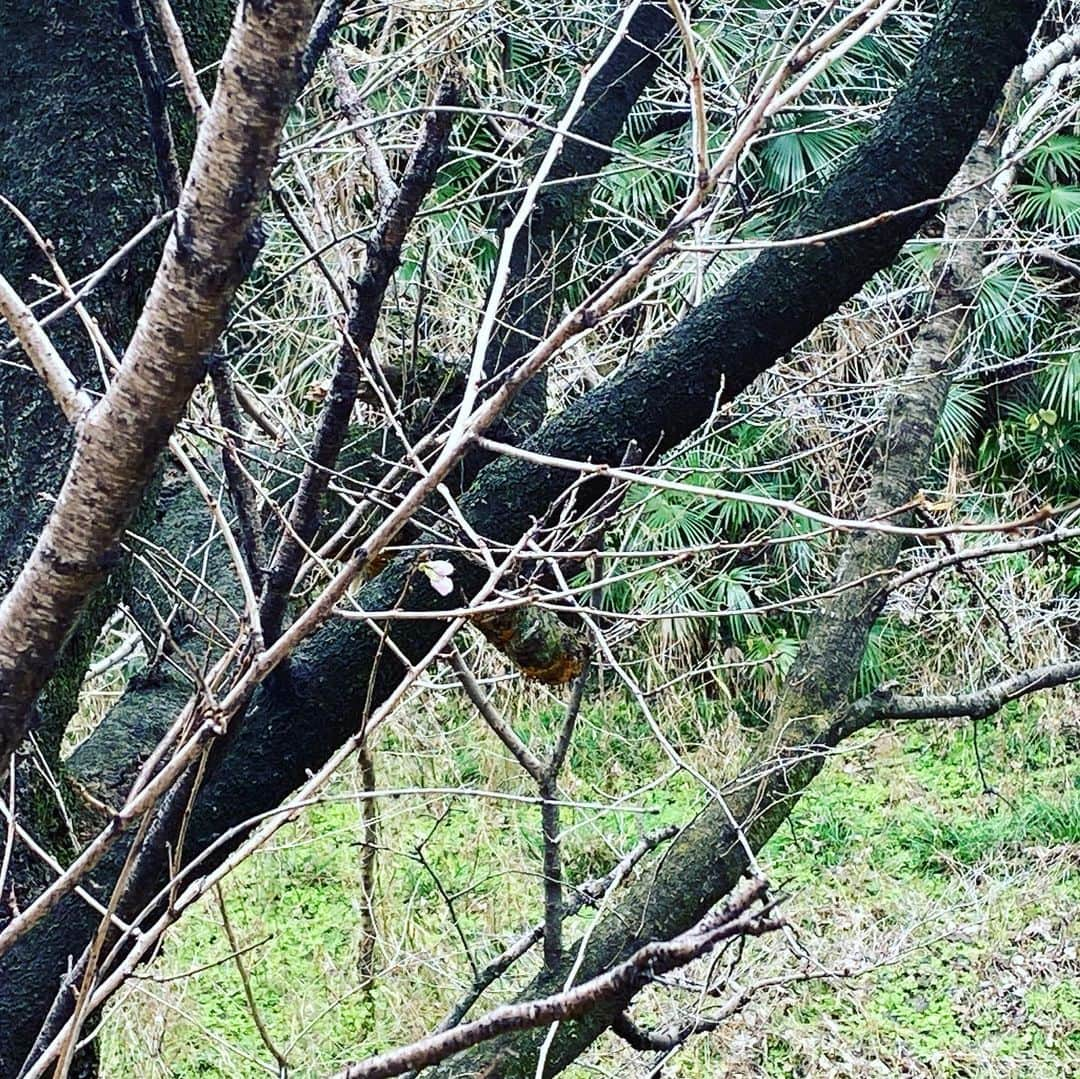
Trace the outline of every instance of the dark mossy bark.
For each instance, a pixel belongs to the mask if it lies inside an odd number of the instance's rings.
[[[13,201],[55,247],[57,257],[71,281],[94,269],[161,207],[146,130],[145,105],[114,3],[72,4],[46,0],[15,0],[0,6],[0,46],[5,60],[0,87],[0,192]],[[0,588],[6,592],[33,545],[70,459],[72,439],[66,422],[32,371],[5,364],[0,371]],[[64,657],[39,702],[39,744],[54,764],[65,725],[73,711],[89,652],[125,583],[121,572],[91,605],[67,643]],[[163,242],[164,229],[135,250],[85,303],[115,350],[122,353],[141,306]],[[0,269],[28,303],[46,292],[30,275],[52,279],[46,260],[18,221],[6,211],[0,212]],[[228,0],[205,0],[175,5],[189,32],[189,44],[197,59],[219,54],[230,15]],[[102,387],[92,347],[73,312],[49,328],[49,334],[80,382],[96,391]],[[185,157],[195,132],[180,110],[180,149]],[[26,358],[11,348],[0,359],[19,362]]]
[[[631,436],[646,446],[672,447],[707,419],[717,394],[728,400],[844,302],[877,270],[887,265],[931,211],[923,208],[817,246],[768,250],[617,379],[590,394],[545,426],[530,444],[550,454],[618,463]],[[1021,60],[1041,4],[967,0],[949,5],[910,80],[870,138],[798,226],[800,233],[815,233],[904,208],[940,194],[967,154],[1010,70]],[[323,753],[351,733],[355,710],[364,707],[376,644],[352,625],[330,624],[297,653],[289,681],[260,693],[208,778],[205,794],[217,817],[207,839],[252,802],[303,781],[304,769],[295,757],[287,761],[272,746],[280,738],[300,739],[310,768],[319,762],[318,742],[330,732],[332,740]],[[641,937],[669,935],[698,916],[742,872],[738,860],[726,858],[734,838],[713,817],[693,830],[686,863],[669,857],[672,887],[649,895]],[[566,491],[570,474],[507,459],[487,468],[462,500],[464,510],[480,533],[511,542]],[[409,566],[398,563],[367,588],[361,600],[365,607],[433,607],[437,597],[422,582],[409,584]],[[600,1015],[567,1027],[549,1064],[553,1075],[604,1027],[611,1016]],[[394,628],[395,643],[414,658],[431,645],[440,627],[428,622],[404,622]],[[587,966],[594,973],[634,944],[632,936],[613,928],[593,942]],[[396,682],[399,673],[385,653],[374,675],[376,701]],[[529,1075],[535,1067],[534,1043],[519,1063],[492,1074]],[[237,787],[240,761],[255,781],[243,794]],[[474,1058],[455,1072],[461,1076],[483,1072]],[[462,584],[471,584],[466,567],[461,568]]]
[[[15,0],[0,7],[0,54],[4,55],[0,92],[0,189],[55,246],[57,258],[72,281],[94,268],[155,212],[155,177],[145,149],[141,96],[112,4],[79,5]],[[65,471],[73,444],[67,423],[31,369],[15,366],[26,359],[15,347],[0,355],[0,484],[0,590],[6,592],[35,541]],[[59,766],[59,749],[95,640],[125,584],[122,568],[94,600],[66,643],[55,674],[37,704],[36,744],[78,824],[82,814]],[[157,242],[147,242],[86,304],[115,348],[122,348],[132,327],[156,258]],[[62,859],[71,853],[71,835],[53,789],[35,762],[23,758],[16,770],[20,818],[37,840]],[[28,303],[45,293],[31,275],[52,279],[46,260],[15,216],[0,208],[0,269]],[[48,332],[77,377],[90,388],[101,389],[91,344],[73,313]],[[8,903],[22,903],[51,879],[48,870],[21,844],[16,844],[8,895],[0,896],[0,924],[7,918]]]
[[[54,245],[56,256],[71,281],[91,271],[151,218],[159,207],[156,177],[145,131],[145,105],[113,2],[72,4],[59,0],[11,0],[0,6],[0,189]],[[35,541],[69,462],[72,442],[66,421],[16,347],[0,354],[0,591],[7,591]],[[91,603],[67,641],[55,674],[38,702],[37,746],[69,795],[58,758],[62,735],[74,710],[86,665],[100,630],[128,583],[127,567],[122,565]],[[115,350],[122,353],[148,288],[164,235],[163,229],[131,254],[85,303]],[[38,840],[64,858],[71,840],[51,788],[41,781],[39,770],[22,762],[18,768],[20,818]],[[19,222],[0,208],[0,270],[28,303],[46,294],[33,275],[51,279],[48,263]],[[32,1030],[41,1007],[33,1001],[34,971],[0,974],[6,993],[0,1024],[0,1075],[10,1074],[23,1039],[11,1039],[21,1024]],[[176,5],[192,32],[189,43],[204,58],[221,46],[232,6],[225,0],[206,0]],[[102,387],[92,347],[75,314],[48,327],[51,338],[80,381],[94,392]],[[20,904],[48,879],[44,867],[17,844],[10,881]],[[68,797],[69,806],[78,823],[80,799]],[[0,923],[6,918],[5,897],[0,897]]]
[[[675,445],[708,417],[718,393],[728,400],[855,292],[875,271],[888,264],[929,211],[907,213],[820,246],[768,251],[741,272],[650,352],[541,430],[532,444],[547,453],[619,463],[631,438],[653,450]],[[871,138],[799,225],[799,232],[813,232],[893,211],[940,193],[968,150],[1010,68],[1020,59],[1041,3],[963,0],[950,4],[912,79]],[[233,825],[277,804],[355,730],[367,700],[382,700],[401,675],[395,660],[355,623],[329,625],[298,650],[289,670],[265,684],[214,754],[188,830],[188,850],[199,851]],[[74,902],[45,922],[0,963],[0,1014],[13,1019],[0,1032],[0,1072],[28,1046],[69,955],[80,951],[96,921]],[[504,461],[485,469],[462,503],[479,532],[511,543],[566,490],[572,476],[564,471]],[[408,563],[398,562],[367,587],[361,600],[368,609],[435,608],[438,598]],[[151,688],[145,698],[116,713],[73,763],[92,771],[107,757],[106,744],[123,753],[155,705]],[[667,935],[715,890],[717,876],[686,904],[657,895],[642,934]],[[548,1070],[553,1074],[595,1037],[609,1017],[601,1016],[566,1030]],[[391,630],[406,655],[420,656],[442,628],[438,623],[402,621]],[[595,941],[588,965],[620,952],[625,939]],[[701,840],[720,857],[731,843],[720,829]],[[532,1074],[523,1056],[520,1063],[491,1074]],[[454,577],[467,589],[476,579],[464,565]],[[109,882],[108,865],[96,875],[99,888]],[[686,865],[686,882],[697,881],[698,867]],[[579,505],[600,488],[577,492]]]
[[[0,7],[0,48],[4,57],[4,76],[0,81],[0,188],[55,245],[57,257],[71,280],[93,269],[155,212],[155,178],[145,150],[141,95],[111,3],[78,5],[17,0]],[[70,457],[71,439],[66,422],[33,373],[6,365],[0,367],[0,586],[6,592],[35,540]],[[42,743],[53,758],[81,681],[84,659],[109,604],[107,600],[97,602],[82,627],[68,642],[66,658],[40,702]],[[155,259],[154,245],[148,244],[134,255],[87,304],[113,346],[121,350],[131,329]],[[0,258],[3,272],[28,303],[44,292],[29,279],[33,273],[50,278],[47,263],[17,220],[6,211],[0,211]],[[73,314],[48,331],[79,380],[96,390],[101,387],[92,349]],[[23,361],[22,353],[13,348],[2,359]]]
[[[59,256],[72,279],[94,267],[160,207],[143,99],[113,4],[75,6],[25,1],[0,11],[0,30],[6,55],[16,57],[0,83],[0,189],[14,198],[48,236],[59,239]],[[590,91],[575,130],[601,147],[570,141],[555,166],[554,175],[591,177],[571,190],[567,185],[539,199],[533,227],[515,252],[512,305],[520,312],[528,294],[532,333],[541,331],[539,293],[551,296],[552,282],[533,273],[570,229],[609,153],[605,150],[660,61],[653,50],[670,29],[671,17],[665,6],[646,3],[601,78]],[[4,451],[0,497],[0,581],[7,586],[31,548],[72,450],[66,425],[31,371],[0,371]],[[104,801],[121,800],[132,773],[184,702],[190,687],[164,664],[133,683],[120,706],[76,756],[70,769],[79,784]],[[97,921],[81,901],[68,901],[36,935],[37,945],[6,958],[0,985],[5,1022],[0,1030],[0,1075],[26,1053],[52,987],[38,978],[87,939]],[[41,701],[43,743],[54,765],[97,633],[128,585],[127,572],[118,572],[100,593],[68,643],[68,652]],[[88,303],[118,353],[131,332],[161,248],[160,235],[144,244]],[[173,475],[146,502],[136,530],[159,541],[181,558],[205,541],[204,510],[196,493]],[[218,55],[233,7],[227,0],[192,0],[173,4],[196,62]],[[11,219],[0,219],[5,273],[29,300],[38,293],[25,283],[31,272],[44,272],[45,265]],[[100,389],[89,344],[73,316],[49,331],[80,379]],[[21,803],[24,819],[38,837],[67,850],[51,796],[30,787]],[[194,135],[193,121],[178,91],[168,101],[182,167],[186,165]],[[514,430],[534,430],[544,415],[543,385],[539,382],[524,395]],[[492,371],[506,367],[527,345],[527,335],[497,338],[490,357]],[[122,855],[120,850],[96,871],[91,887],[106,895]],[[210,562],[211,583],[227,596],[235,593],[226,561]],[[25,894],[45,883],[39,874],[16,874]],[[162,42],[150,27],[161,71],[172,69]],[[137,573],[139,590],[128,598],[141,609],[140,594],[154,583]],[[180,644],[191,634],[182,627],[176,632]]]
[[[590,935],[583,960],[575,967],[574,980],[579,983],[612,967],[651,940],[668,939],[691,928],[751,870],[749,851],[759,852],[786,819],[796,801],[821,770],[840,733],[834,719],[848,699],[872,628],[885,598],[878,574],[895,566],[905,538],[901,535],[869,531],[850,536],[835,583],[845,588],[820,606],[779,698],[772,724],[737,782],[723,789],[724,802],[709,804],[620,899],[616,913],[602,919]],[[969,152],[957,186],[964,194],[948,212],[945,238],[965,241],[954,246],[946,242],[947,258],[933,274],[938,283],[928,317],[915,339],[902,383],[892,396],[869,462],[873,478],[860,512],[870,520],[911,502],[930,463],[936,427],[955,371],[964,353],[954,345],[978,287],[985,258],[978,241],[986,235],[981,219],[987,202],[986,185],[997,159],[982,142]],[[449,1061],[430,1073],[434,1079],[461,1079],[481,1074],[493,1079],[532,1079],[546,1030],[507,1036]],[[609,1006],[559,1026],[543,1075],[557,1075],[605,1030],[623,1010],[624,1002],[613,1001]],[[579,956],[572,948],[568,959],[527,986],[518,999],[540,998],[563,988]],[[744,833],[739,837],[731,822],[738,822]]]
[[[505,370],[534,346],[559,312],[561,285],[565,282],[584,213],[594,189],[596,176],[610,162],[612,145],[631,111],[663,60],[662,44],[673,34],[674,23],[669,6],[663,2],[645,2],[634,15],[622,40],[616,45],[602,72],[590,83],[564,145],[549,171],[549,180],[511,254],[508,300],[501,330],[494,337],[485,363],[489,376]],[[500,425],[499,435],[515,442],[536,431],[546,414],[546,380],[542,374],[525,387]],[[546,133],[532,146],[526,168],[539,165],[552,140]],[[517,207],[510,205],[503,208],[502,215],[508,219]]]

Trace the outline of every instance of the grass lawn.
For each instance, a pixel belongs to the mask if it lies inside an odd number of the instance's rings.
[[[980,728],[981,777],[970,728],[910,727],[882,733],[832,762],[761,856],[769,878],[786,890],[790,932],[750,942],[715,1004],[764,981],[738,1015],[668,1057],[638,1055],[608,1036],[567,1076],[776,1077],[904,1076],[1037,1079],[1080,1074],[1080,770],[1068,767],[1080,740],[1079,720],[1059,701],[1028,704]],[[367,989],[357,971],[361,926],[358,774],[343,774],[325,802],[308,811],[225,883],[223,895],[261,1020],[295,1076],[323,1076],[347,1060],[398,1044],[431,1028],[480,967],[540,911],[538,809],[521,803],[471,797],[405,795],[380,802],[376,956],[383,975]],[[176,928],[159,959],[112,1006],[102,1037],[106,1076],[254,1076],[277,1072],[252,1015],[215,898],[209,896]],[[622,701],[609,697],[585,710],[564,792],[577,802],[622,803],[607,811],[575,809],[564,814],[566,871],[575,881],[603,872],[639,835],[664,823],[685,821],[701,803],[700,790],[685,772],[644,787],[668,768],[649,730]],[[412,708],[385,741],[378,758],[380,788],[434,785],[531,794],[499,744],[448,699]],[[670,737],[698,767],[723,775],[745,750],[745,737],[699,702],[670,711]],[[639,1024],[662,1026],[698,1007],[704,964],[675,988],[643,993],[632,1011]],[[535,706],[521,734],[541,739],[559,713]],[[530,956],[510,984],[518,984],[536,968]],[[580,917],[567,928],[572,942],[586,921]]]

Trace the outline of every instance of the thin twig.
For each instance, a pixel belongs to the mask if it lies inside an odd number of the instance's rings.
[[[369,741],[366,737],[359,746],[357,758],[364,793],[372,796],[363,799],[360,807],[361,823],[360,886],[360,936],[357,965],[362,991],[369,992],[375,983],[375,949],[377,941],[377,929],[375,917],[375,877],[378,849],[378,806],[375,798],[376,780],[374,757]]]
[[[165,97],[165,85],[153,54],[140,0],[118,0],[119,17],[125,32],[143,93],[146,109],[148,130],[164,206],[169,209],[179,204],[182,183]]]
[[[436,1029],[435,1033],[446,1031],[458,1025],[483,993],[545,936],[545,922],[541,921],[522,933],[480,971],[467,991],[453,1006]],[[564,917],[571,917],[585,906],[594,906],[607,896],[649,852],[676,836],[679,830],[676,825],[670,825],[646,835],[605,875],[573,888],[564,912]]]
[[[12,329],[52,398],[73,426],[78,426],[93,406],[88,394],[80,388],[72,373],[33,314],[4,276],[0,273],[0,313]]]
[[[401,247],[423,200],[434,182],[448,145],[452,116],[438,107],[425,114],[421,130],[398,189],[382,210],[374,233],[367,245],[367,257],[361,277],[353,285],[353,300],[347,329],[309,456],[289,516],[289,528],[282,537],[267,574],[261,602],[261,618],[269,642],[279,637],[288,597],[304,555],[318,528],[320,505],[343,442],[360,386],[360,358],[368,359],[386,288],[399,263]],[[457,88],[445,80],[436,91],[435,106],[446,106],[456,102]]]
[[[240,947],[229,917],[222,888],[219,884],[214,890],[217,903],[223,926],[231,949],[231,953],[240,978],[245,996],[253,1022],[264,1045],[278,1063],[281,1075],[287,1075],[290,1066],[287,1058],[277,1047],[263,1019],[252,988],[248,971],[242,957],[243,951]]]
[[[39,324],[44,328],[77,306],[93,292],[132,251],[164,224],[171,222],[176,212],[172,210],[168,210],[153,217],[122,244],[96,269],[72,284],[74,290],[64,302],[39,319]],[[16,346],[18,339],[10,339],[0,344],[0,355]],[[66,291],[59,286],[52,294],[35,302],[30,306],[34,307]],[[0,203],[11,209],[13,205],[0,194]]]
[[[177,73],[197,125],[201,125],[209,110],[209,105],[198,82],[197,76],[179,24],[168,0],[152,0],[159,24],[171,53]]]
[[[545,773],[544,764],[520,738],[498,710],[494,706],[479,684],[456,646],[450,653],[450,662],[463,688],[473,704],[490,728],[510,751],[521,766],[538,784],[543,784]]]
[[[257,594],[262,590],[266,561],[261,524],[258,509],[258,497],[251,476],[240,463],[237,453],[237,445],[244,439],[238,399],[227,358],[221,350],[215,350],[207,365],[219,417],[224,433],[221,449],[221,458],[230,494],[237,517],[244,557],[253,588]]]

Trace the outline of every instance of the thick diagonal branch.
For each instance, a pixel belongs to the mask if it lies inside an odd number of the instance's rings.
[[[643,986],[663,975],[680,968],[707,954],[717,943],[737,937],[762,935],[781,924],[764,909],[754,910],[767,894],[767,882],[760,878],[747,882],[714,912],[705,914],[694,926],[670,940],[647,943],[619,965],[576,986],[543,998],[505,1005],[480,1018],[426,1038],[414,1044],[344,1068],[333,1079],[390,1079],[407,1071],[440,1062],[451,1055],[510,1031],[529,1030],[575,1019],[605,1005],[616,1003],[624,1007]]]
[[[896,564],[903,537],[868,531],[851,539],[842,561],[837,583],[852,585],[823,606],[802,647],[780,697],[774,719],[757,753],[739,776],[674,843],[657,871],[644,877],[612,917],[605,919],[592,934],[578,976],[592,977],[646,941],[682,932],[734,885],[749,866],[750,852],[760,851],[820,769],[844,729],[832,721],[855,678],[873,624],[885,599],[876,572]],[[892,398],[874,454],[876,472],[863,507],[863,517],[873,518],[910,501],[929,463],[939,415],[961,355],[959,335],[980,277],[988,181],[997,158],[981,143],[972,149],[956,183],[964,193],[948,210],[945,233],[947,257],[936,269],[937,282],[930,314],[915,339],[902,386]],[[449,1062],[437,1074],[443,1079],[479,1074],[504,1079],[533,1076],[539,1047],[537,1039],[517,1037]],[[619,1015],[614,1009],[600,1008],[561,1029],[547,1057],[544,1075],[556,1075]],[[561,969],[537,979],[522,996],[542,994],[567,976]]]

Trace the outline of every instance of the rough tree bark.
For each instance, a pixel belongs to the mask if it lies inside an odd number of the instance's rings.
[[[71,464],[34,548],[0,606],[0,775],[30,726],[32,703],[53,669],[59,650],[85,604],[116,558],[114,550],[153,474],[157,460],[205,370],[205,361],[223,328],[234,291],[248,273],[258,249],[257,214],[267,188],[285,117],[293,101],[312,14],[308,0],[240,6],[222,63],[213,104],[199,132],[193,160],[153,285],[119,367],[99,401],[78,425]]]
[[[930,210],[893,215],[876,226],[814,246],[769,251],[733,278],[647,355],[546,426],[532,444],[547,453],[618,463],[631,436],[655,450],[673,446],[707,418],[719,390],[729,399],[845,300],[875,271],[888,263]],[[1041,3],[959,0],[946,7],[939,26],[911,78],[881,124],[799,225],[799,232],[815,232],[897,210],[939,194],[969,148],[1010,68],[1020,60]],[[396,683],[399,672],[387,658],[374,671],[375,641],[352,623],[326,627],[299,650],[286,674],[260,689],[246,714],[215,753],[188,832],[188,850],[199,851],[230,825],[278,802],[354,730],[372,681],[376,701]],[[0,1036],[0,1062],[7,1069],[28,1046],[69,955],[79,952],[98,921],[80,901],[69,901],[0,962],[0,1012],[7,1022]],[[476,528],[495,539],[512,540],[566,489],[570,476],[559,471],[504,460],[486,469],[463,502]],[[120,785],[154,719],[172,715],[176,698],[146,685],[135,690],[72,763],[75,773],[115,775]],[[433,604],[431,589],[405,591],[410,566],[397,563],[367,588],[362,602],[370,608]],[[405,622],[393,630],[396,643],[412,656],[421,653],[439,629],[434,622]],[[662,935],[670,929],[668,912],[657,905],[645,932]],[[105,893],[116,869],[115,858],[100,867],[93,886]],[[585,1044],[596,1032],[581,1031],[576,1044]],[[707,840],[713,847],[724,838],[714,834]],[[459,577],[467,583],[471,576],[463,566]]]
[[[73,280],[101,264],[119,238],[130,236],[154,213],[155,173],[145,149],[139,85],[124,52],[119,23],[108,5],[81,5],[77,10],[58,12],[59,4],[14,1],[0,10],[0,38],[4,53],[5,76],[0,82],[0,192],[14,201],[57,247],[57,257]],[[3,364],[0,368],[0,436],[3,440],[0,498],[0,585],[6,594],[35,542],[71,455],[72,438],[67,424],[32,371]],[[142,248],[87,304],[110,341],[121,345],[130,334],[152,266],[152,254]],[[0,246],[5,274],[25,300],[33,300],[42,290],[29,282],[32,272],[47,276],[48,265],[14,217],[5,211],[0,212]],[[39,703],[41,738],[47,743],[61,737],[83,674],[76,660],[70,676],[62,664]],[[82,385],[100,387],[92,351],[73,314],[49,332]],[[99,155],[114,162],[113,182],[84,186],[84,177],[93,176]],[[86,650],[98,633],[91,617],[85,634],[68,642],[68,653]],[[40,147],[63,147],[63,167]],[[32,116],[25,91],[28,86],[36,87]],[[3,360],[22,359],[15,350],[4,350]],[[117,105],[111,116],[104,103]]]
[[[72,5],[38,0],[15,0],[0,7],[0,44],[4,57],[4,76],[0,81],[0,193],[12,200],[54,246],[58,260],[72,281],[97,268],[119,243],[134,235],[159,209],[157,181],[146,137],[143,98],[124,39],[115,4]],[[19,350],[5,347],[0,357],[0,588],[6,594],[33,547],[68,465],[74,441],[71,430],[33,372],[20,366]],[[37,701],[32,758],[19,774],[24,823],[58,856],[68,852],[70,839],[42,773],[46,768],[62,778],[58,751],[96,638],[128,584],[126,563],[112,572],[109,585],[96,593],[56,659],[54,673]],[[142,241],[84,303],[118,353],[130,336],[159,256],[166,229],[160,228]],[[51,278],[47,262],[15,217],[0,209],[0,269],[27,302],[46,293],[31,277]],[[231,6],[227,0],[191,0],[178,6],[195,58],[219,57]],[[80,384],[97,393],[102,387],[94,352],[73,311],[47,329]],[[182,155],[190,155],[192,125],[180,115],[176,123]],[[39,876],[40,865],[19,863],[14,875],[29,887]],[[140,531],[152,520],[152,496],[135,522]]]

